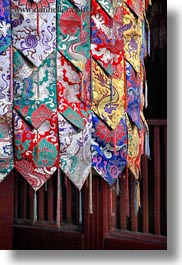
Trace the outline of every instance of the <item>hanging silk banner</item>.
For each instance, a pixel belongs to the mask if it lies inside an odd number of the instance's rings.
[[[11,4],[12,8],[12,31],[14,51],[14,129],[15,167],[28,182],[32,187],[36,191],[49,179],[59,166],[59,162],[58,155],[59,151],[58,144],[58,127],[57,106],[56,83],[56,70],[55,66],[56,58],[56,6],[55,1],[23,1],[18,1],[14,0]],[[44,12],[43,7],[48,7],[55,12]]]
[[[11,40],[11,32],[10,9],[10,1],[4,1],[4,0],[0,2],[0,182],[2,182],[8,175],[14,167],[13,150],[12,139],[13,141],[12,118],[12,75],[11,68],[12,60],[11,62],[12,57]]]
[[[108,126],[99,119],[98,116],[93,113],[92,117],[93,121],[92,138],[92,166],[100,176],[104,178],[110,185],[114,184],[117,179],[121,174],[125,167],[127,163],[127,130],[126,125],[125,116],[121,119],[118,125],[115,130],[111,130]]]
[[[13,27],[12,34],[13,42],[13,46],[26,57],[31,62],[36,66],[39,67],[48,56],[55,50],[56,46],[56,1],[52,0],[48,1],[12,0],[11,3],[12,27]],[[55,12],[45,12],[44,8],[49,7],[51,10],[55,10]]]
[[[62,170],[70,179],[79,190],[82,188],[88,176],[91,169],[91,140],[92,120],[90,114],[88,118],[83,130],[79,130],[68,122],[61,114],[58,114],[59,123],[60,147],[60,166]]]

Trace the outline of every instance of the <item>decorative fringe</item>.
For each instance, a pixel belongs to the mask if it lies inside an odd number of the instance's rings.
[[[57,213],[56,220],[57,225],[60,229],[61,212],[60,214],[61,199],[61,181],[60,176],[61,178],[60,170],[58,167],[57,178],[57,211],[56,215]]]
[[[37,194],[35,190],[34,192],[34,201],[33,214],[33,221],[36,222],[37,220]]]
[[[89,214],[93,214],[93,195],[92,190],[93,186],[92,188],[93,181],[92,183],[93,180],[92,175],[92,169],[90,170],[89,181]]]
[[[148,130],[145,134],[145,154],[149,159],[150,157],[150,138],[149,140],[150,136],[149,138],[149,132]]]
[[[134,201],[135,215],[138,215],[139,208],[141,207],[141,203],[140,190],[140,185],[139,181],[133,180],[135,181],[134,190]]]
[[[119,178],[117,178],[116,185],[116,195],[119,196],[120,196],[120,187]]]
[[[82,195],[80,190],[79,192],[79,223],[81,226],[82,222]]]

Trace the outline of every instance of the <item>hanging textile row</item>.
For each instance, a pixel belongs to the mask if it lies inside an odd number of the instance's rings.
[[[149,130],[143,112],[148,103],[147,83],[144,59],[150,54],[150,30],[146,15],[146,10],[151,2],[146,0],[48,0],[3,0],[0,4],[0,182],[4,180],[14,168],[25,178],[35,191],[41,188],[57,169],[61,169],[80,191],[90,173],[91,177],[93,168],[111,187],[123,173],[127,176],[129,170],[138,184],[140,179],[140,161],[143,154],[150,156],[149,143]]]

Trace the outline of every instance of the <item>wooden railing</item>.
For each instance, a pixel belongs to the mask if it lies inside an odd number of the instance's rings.
[[[15,204],[14,223],[17,225],[26,225],[48,227],[64,227],[82,232],[87,233],[86,237],[94,237],[93,228],[98,235],[96,237],[104,233],[106,236],[109,232],[117,233],[124,231],[135,233],[149,234],[159,236],[167,236],[167,227],[166,223],[167,209],[166,201],[167,179],[167,124],[166,120],[148,120],[150,131],[150,139],[151,159],[142,158],[141,185],[141,208],[136,216],[134,204],[134,189],[135,181],[132,175],[129,175],[129,216],[126,215],[128,205],[126,201],[125,178],[120,178],[118,183],[111,188],[105,182],[100,176],[93,175],[93,214],[88,214],[89,194],[88,179],[86,182],[81,193],[81,198],[79,192],[67,177],[62,174],[61,179],[61,187],[58,198],[57,176],[57,172],[50,179],[37,193],[37,221],[34,220],[34,193],[32,189],[19,174],[15,171]],[[117,193],[119,183],[120,193]],[[97,244],[101,244],[98,238]],[[58,212],[60,215],[58,219]]]
[[[134,190],[135,182],[134,177],[130,175],[129,180],[129,217],[126,215],[127,207],[125,189],[126,182],[124,178],[119,178],[120,192],[119,196],[116,195],[116,186],[113,187],[112,195],[113,201],[112,205],[113,209],[112,217],[112,230],[116,229],[125,230],[136,232],[148,233],[158,235],[167,235],[167,227],[166,223],[167,215],[167,176],[167,120],[149,120],[148,122],[150,129],[150,140],[151,158],[147,159],[144,155],[142,158],[140,191],[141,197],[141,207],[139,210],[138,215],[135,214],[134,199]]]

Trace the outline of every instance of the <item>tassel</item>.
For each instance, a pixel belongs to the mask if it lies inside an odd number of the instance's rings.
[[[61,204],[60,206],[61,200],[61,185],[60,174],[60,170],[58,167],[57,178],[57,213],[56,222],[58,227],[60,228],[60,219],[61,221],[60,214],[61,214],[60,212],[60,208]]]
[[[116,187],[116,195],[119,196],[120,196],[120,189],[119,178],[117,178]]]
[[[13,86],[13,47],[11,44],[10,51],[10,58],[11,62],[10,75],[10,90],[11,88],[10,93],[10,101],[13,102],[14,95]]]
[[[129,213],[129,193],[128,180],[129,182],[128,177],[128,166],[126,166],[126,174],[125,183],[126,187],[125,185],[126,199],[126,214],[128,218],[130,214]]]
[[[80,190],[79,195],[79,223],[81,226],[82,222],[82,195]]]
[[[148,106],[148,87],[147,80],[145,80],[145,108],[149,107]]]
[[[150,143],[149,136],[149,132],[148,130],[146,134],[145,132],[145,154],[149,159],[150,157]]]
[[[135,215],[138,215],[139,208],[141,207],[140,191],[140,185],[139,181],[133,180],[135,181],[134,192],[134,201]]]
[[[35,190],[34,195],[34,202],[33,215],[33,221],[36,222],[37,220],[37,194]]]
[[[151,52],[150,41],[151,43],[150,34],[150,30],[148,30],[148,53],[149,57],[151,53],[150,50]]]
[[[93,182],[92,173],[92,169],[90,170],[89,181],[89,214],[93,214],[93,198],[92,187],[92,182],[93,184],[92,180]]]
[[[117,145],[116,140],[117,142],[116,128],[114,131],[114,138],[113,136],[114,144],[114,154],[116,157],[117,149]]]

